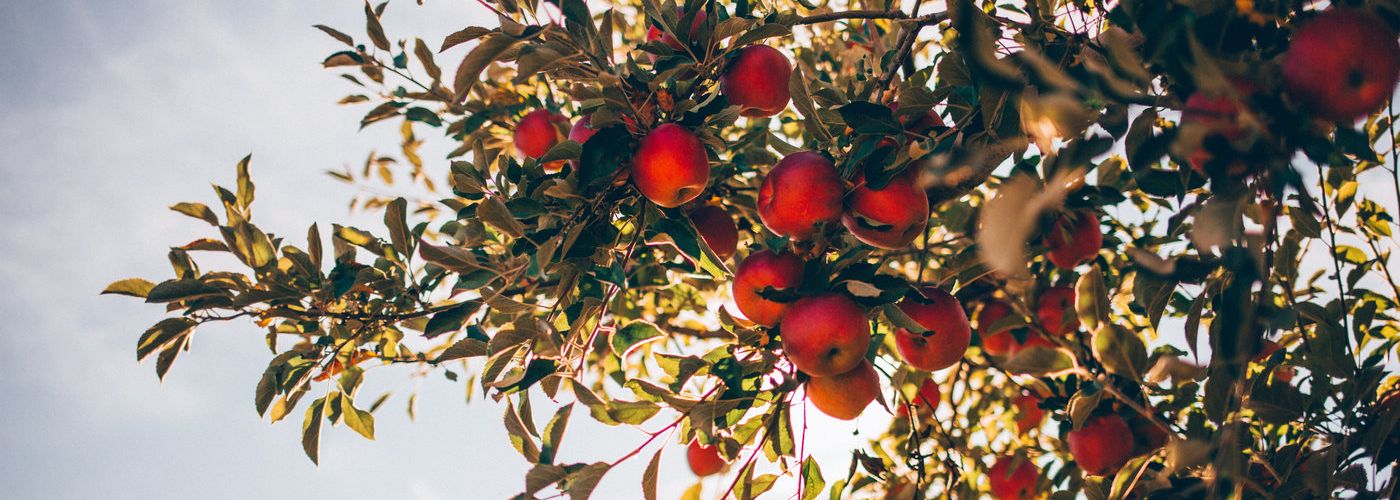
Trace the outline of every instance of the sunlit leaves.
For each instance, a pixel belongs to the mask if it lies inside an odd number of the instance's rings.
[[[136,278],[131,278],[112,282],[100,293],[105,294],[115,294],[124,295],[141,298],[146,298],[155,285],[147,280]]]

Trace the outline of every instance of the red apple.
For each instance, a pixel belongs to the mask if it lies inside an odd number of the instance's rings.
[[[535,159],[542,157],[555,145],[562,141],[565,135],[564,130],[569,127],[567,118],[562,115],[544,109],[540,109],[528,113],[520,119],[513,133],[515,146],[522,155]],[[548,170],[557,170],[563,167],[562,162],[552,162],[544,166]]]
[[[711,204],[707,204],[692,211],[689,216],[699,234],[708,246],[722,259],[727,259],[735,254],[737,249],[738,237],[738,229],[733,217],[720,206]]]
[[[1313,112],[1326,119],[1349,122],[1381,109],[1392,95],[1400,74],[1400,47],[1397,43],[1397,35],[1383,20],[1365,10],[1350,8],[1332,8],[1323,12],[1296,29],[1282,63],[1284,87],[1293,98]]]
[[[957,299],[940,288],[926,287],[918,293],[907,296],[898,303],[899,309],[921,326],[928,330],[922,334],[916,334],[904,328],[896,328],[896,345],[901,356],[909,365],[922,370],[935,371],[949,367],[961,360],[970,343],[971,329],[965,312]]]
[[[688,446],[687,453],[687,460],[690,468],[695,475],[703,477],[720,472],[728,464],[720,453],[718,447],[702,445],[698,440],[692,440]]]
[[[857,239],[869,245],[886,249],[897,249],[907,246],[922,234],[927,227],[930,211],[927,194],[915,185],[914,169],[906,169],[892,179],[880,189],[872,189],[865,184],[863,176],[856,180],[857,187],[853,190],[848,201],[847,211],[842,215],[842,223]]]
[[[737,54],[729,63],[720,79],[720,88],[731,104],[741,106],[741,115],[749,117],[764,117],[776,115],[786,108],[790,100],[789,83],[791,72],[791,65],[786,56],[776,49],[763,45],[752,45],[739,50]]]
[[[1029,432],[1030,430],[1039,428],[1043,422],[1044,416],[1044,410],[1038,407],[1040,399],[1033,395],[1029,394],[1023,394],[1013,399],[1013,403],[1016,407],[1018,411],[1016,422],[1018,432],[1023,435]]]
[[[925,136],[935,127],[943,126],[944,123],[939,115],[933,109],[929,109],[926,113],[912,117],[908,116],[900,116],[899,121],[908,134],[922,135]],[[889,107],[893,110],[897,111],[899,107],[898,101],[889,103]]]
[[[830,416],[843,420],[852,420],[859,416],[868,405],[878,397],[880,390],[879,376],[873,366],[862,358],[857,366],[843,373],[822,377],[814,377],[807,382],[807,397],[817,409]]]
[[[675,123],[666,123],[655,128],[642,139],[632,159],[631,177],[638,190],[648,199],[662,207],[673,208],[695,199],[703,192],[709,180],[709,162],[705,146],[692,132]]]
[[[1091,211],[1072,211],[1059,218],[1044,239],[1045,245],[1049,248],[1048,259],[1055,265],[1063,269],[1071,269],[1095,256],[1101,248],[1103,236],[1099,226],[1099,221]]]
[[[1018,340],[1010,328],[1005,328],[995,331],[990,331],[996,323],[1012,312],[1011,306],[1002,300],[993,300],[984,304],[977,317],[978,323],[978,333],[981,338],[983,350],[988,354],[996,356],[1013,356],[1022,349],[1033,346],[1054,347],[1053,343],[1041,333],[1034,331],[1027,331],[1025,342]]]
[[[671,35],[666,33],[654,24],[648,26],[646,37],[647,42],[659,40],[678,51],[683,51],[686,47],[681,42]],[[703,26],[707,18],[707,14],[703,9],[696,12],[691,24],[688,36],[688,41],[693,44],[699,36],[701,27]],[[680,15],[677,19],[683,18],[683,9],[678,7],[677,11]]]
[[[1227,95],[1212,95],[1199,91],[1189,96],[1182,112],[1182,125],[1197,125],[1205,128],[1205,138],[1219,137],[1231,143],[1246,138],[1247,131],[1239,119],[1241,111],[1235,98]],[[1200,147],[1191,153],[1187,159],[1193,170],[1202,175],[1208,175],[1204,167],[1214,158],[1214,154],[1206,147]],[[1256,91],[1255,85],[1249,81],[1239,80],[1234,84],[1241,100]],[[1241,176],[1248,172],[1250,165],[1237,161],[1228,166],[1227,173],[1231,176]]]
[[[1129,425],[1132,433],[1133,445],[1132,456],[1138,456],[1154,452],[1167,444],[1169,437],[1167,431],[1140,414],[1133,412],[1125,420]]]
[[[1039,478],[1038,470],[1035,464],[1025,457],[1006,456],[999,459],[988,472],[991,493],[996,498],[1002,500],[1027,500],[1036,497],[1036,484]]]
[[[941,389],[933,379],[929,378],[922,383],[919,388],[912,403],[922,409],[926,409],[930,411],[937,407],[941,400]]]
[[[1075,310],[1076,295],[1073,288],[1061,286],[1047,288],[1040,293],[1037,309],[1037,314],[1043,329],[1048,335],[1066,335],[1077,330],[1081,326]]]
[[[740,263],[731,284],[731,291],[735,302],[740,312],[748,319],[760,325],[772,327],[778,323],[791,304],[765,299],[758,292],[770,287],[778,291],[793,290],[801,284],[805,262],[795,254],[787,253],[776,254],[765,249],[751,254]]]
[[[801,240],[808,239],[813,236],[819,224],[835,220],[841,216],[845,186],[832,161],[819,154],[805,151],[786,156],[768,173],[761,185],[757,202],[757,208],[763,224],[773,233]]]
[[[591,127],[591,115],[585,115],[573,124],[568,134],[568,139],[580,144],[584,143],[596,133],[596,130]]]
[[[792,304],[781,319],[781,333],[783,350],[794,365],[802,371],[815,377],[827,377],[848,372],[864,361],[871,339],[870,325],[864,310],[848,297],[834,292],[801,298]]]
[[[1104,475],[1114,473],[1131,457],[1134,444],[1131,429],[1119,415],[1109,414],[1089,419],[1080,429],[1069,432],[1066,439],[1073,458],[1085,472],[1091,475]]]

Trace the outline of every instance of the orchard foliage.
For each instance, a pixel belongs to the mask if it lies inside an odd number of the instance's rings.
[[[213,236],[170,249],[171,279],[116,281],[106,291],[164,305],[170,314],[139,337],[137,351],[163,378],[203,324],[246,317],[265,330],[270,361],[254,387],[256,410],[274,422],[300,412],[304,450],[315,462],[324,426],[339,423],[371,439],[388,397],[358,390],[377,367],[408,364],[416,377],[440,373],[505,406],[504,433],[532,467],[522,496],[556,491],[583,498],[618,462],[651,459],[639,488],[654,497],[660,447],[685,446],[696,474],[725,473],[726,496],[754,497],[789,475],[803,497],[1049,496],[1059,498],[1391,496],[1395,493],[1400,398],[1394,393],[1400,285],[1392,274],[1395,220],[1380,201],[1400,191],[1391,98],[1400,62],[1398,2],[1211,1],[1077,0],[907,2],[486,0],[498,23],[464,28],[440,41],[389,36],[386,5],[365,5],[365,29],[318,28],[345,46],[322,61],[356,89],[340,102],[367,107],[361,126],[396,124],[403,135],[400,155],[371,155],[361,171],[332,172],[340,180],[417,194],[394,199],[365,194],[353,207],[383,212],[383,227],[311,226],[305,237],[268,233],[253,222],[249,158],[238,163],[236,188],[215,187],[218,204],[178,203],[173,210],[209,223]],[[819,463],[804,454],[794,414],[809,402],[838,418],[889,418],[890,427],[844,463]],[[556,460],[566,428],[580,413],[605,424],[646,428],[651,437],[582,464]],[[244,266],[236,270],[201,270],[192,254],[229,253]],[[424,158],[418,151],[427,139],[451,143],[447,159]],[[534,413],[557,408],[540,428]]]

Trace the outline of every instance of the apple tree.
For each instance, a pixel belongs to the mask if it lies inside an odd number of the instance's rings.
[[[581,499],[619,462],[652,459],[638,487],[654,498],[658,449],[683,445],[696,475],[726,474],[719,496],[757,497],[786,475],[802,497],[1178,498],[1183,497],[1394,497],[1400,449],[1396,346],[1400,332],[1393,210],[1400,190],[1392,97],[1400,71],[1400,1],[1370,2],[1085,0],[902,2],[481,0],[498,22],[464,28],[439,41],[389,35],[382,22],[393,10],[366,3],[364,29],[316,27],[344,46],[322,61],[356,89],[340,102],[366,107],[361,126],[397,126],[401,150],[332,176],[411,196],[359,196],[353,208],[383,213],[383,227],[311,226],[305,236],[270,234],[254,223],[250,158],[238,163],[234,188],[215,187],[216,204],[176,203],[171,209],[209,223],[210,235],[169,250],[173,276],[161,280],[123,279],[104,290],[163,305],[168,315],[138,337],[137,353],[164,377],[204,323],[244,319],[264,330],[269,362],[254,386],[256,411],[275,422],[297,413],[306,454],[315,462],[325,427],[336,423],[370,438],[386,397],[358,391],[379,366],[408,365],[418,377],[441,373],[505,404],[503,433],[531,466],[521,497],[553,492]],[[805,454],[793,411],[806,405],[839,419],[884,418],[890,426],[844,463],[820,463]],[[566,424],[577,418],[648,429],[649,436],[584,464],[556,460]],[[242,267],[202,270],[195,254],[230,253]],[[420,155],[426,140],[449,144],[446,159]],[[537,428],[534,413],[553,414]]]

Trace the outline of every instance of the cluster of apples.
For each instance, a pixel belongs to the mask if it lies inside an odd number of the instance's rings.
[[[1400,77],[1400,49],[1395,31],[1384,21],[1369,11],[1358,8],[1336,7],[1327,10],[1304,22],[1294,31],[1289,48],[1282,56],[1282,87],[1289,99],[1302,110],[1327,120],[1349,124],[1362,117],[1379,110],[1388,102]],[[1237,75],[1232,81],[1236,96],[1224,95],[1219,91],[1198,91],[1187,98],[1182,115],[1183,126],[1199,127],[1204,133],[1204,143],[1216,142],[1227,146],[1197,149],[1188,156],[1188,164],[1200,174],[1207,175],[1205,167],[1216,155],[1208,149],[1221,150],[1242,145],[1251,136],[1249,127],[1241,118],[1241,103],[1248,103],[1254,95],[1262,90],[1262,84]],[[1224,173],[1231,177],[1247,175],[1256,168],[1245,158],[1237,158],[1226,165]]]

